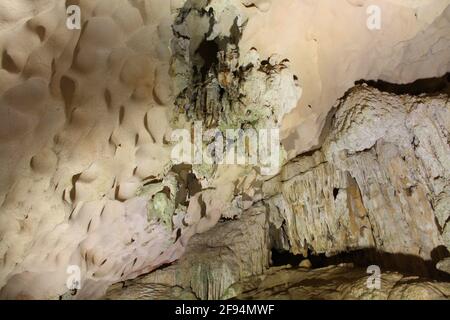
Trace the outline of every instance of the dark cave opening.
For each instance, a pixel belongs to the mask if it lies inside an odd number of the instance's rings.
[[[271,267],[277,267],[289,264],[296,268],[303,259],[309,259],[313,269],[323,268],[327,266],[352,263],[356,268],[366,268],[372,265],[378,265],[382,272],[390,271],[391,272],[398,272],[408,276],[419,276],[441,281],[450,282],[450,275],[435,268],[436,263],[442,259],[448,257],[449,253],[445,247],[439,247],[432,251],[432,260],[425,260],[417,256],[404,254],[395,254],[383,252],[373,249],[366,249],[344,252],[328,257],[324,254],[316,254],[310,251],[307,257],[300,255],[295,255],[288,251],[280,251],[276,249],[272,249],[272,260]]]
[[[411,83],[403,84],[397,84],[384,81],[380,80],[360,80],[355,82],[355,86],[356,85],[366,84],[377,89],[381,91],[395,94],[402,95],[406,94],[416,96],[423,94],[433,95],[436,94],[445,93],[450,94],[450,72],[440,77],[419,79]]]
[[[204,40],[197,49],[196,53],[202,58],[203,64],[200,71],[202,79],[200,80],[204,81],[206,80],[209,70],[214,66],[218,65],[218,59],[219,45],[214,41]]]

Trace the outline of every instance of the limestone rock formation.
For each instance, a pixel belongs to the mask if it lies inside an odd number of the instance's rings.
[[[333,105],[358,79],[379,80],[400,84],[411,83],[417,79],[441,76],[450,71],[449,60],[448,25],[450,10],[448,0],[382,0],[372,1],[362,0],[322,1],[274,0],[266,13],[251,7],[246,9],[250,17],[241,41],[241,50],[245,52],[252,47],[258,48],[261,56],[267,56],[276,53],[289,59],[293,73],[299,75],[299,83],[303,90],[303,94],[296,107],[283,121],[283,130],[284,144],[291,158],[320,146],[320,135],[327,119],[327,115]],[[367,27],[373,12],[373,5],[377,6],[376,11],[380,12],[381,22],[380,29]]]
[[[174,1],[100,1],[67,1],[67,5],[79,5],[82,15],[82,30],[71,30],[66,27],[66,3],[53,1],[38,7],[41,13],[17,20],[14,30],[19,40],[31,43],[26,50],[11,41],[4,39],[3,71],[9,80],[2,84],[2,108],[5,124],[3,163],[1,195],[0,296],[4,298],[57,298],[66,295],[73,268],[78,269],[80,289],[76,290],[76,298],[100,297],[109,285],[146,273],[181,257],[191,236],[206,231],[215,225],[227,208],[234,210],[231,202],[236,182],[243,173],[253,169],[235,166],[215,170],[211,167],[193,166],[173,163],[171,133],[175,128],[171,123],[175,107],[177,77],[170,77],[173,66],[171,44],[176,32],[176,22],[183,13]],[[272,102],[287,88],[296,88],[292,74],[280,69],[270,72]],[[231,22],[227,17],[231,1],[216,1],[214,32],[221,37]],[[296,105],[298,95],[285,96],[287,102],[276,109],[276,116],[279,127],[282,116]],[[248,83],[264,84],[269,73],[255,71],[243,78],[256,77]],[[195,52],[206,36],[198,30],[199,43],[190,43],[189,49]],[[204,1],[188,1],[205,13]],[[241,95],[254,89],[250,87],[241,89]],[[212,69],[219,71],[219,65],[211,65]],[[195,20],[194,27],[199,27],[199,20]],[[201,66],[198,60],[192,68]],[[237,8],[231,13],[236,16]]]
[[[442,260],[437,263],[436,268],[439,270],[450,274],[450,258],[447,258]]]
[[[176,297],[190,299],[220,299],[229,287],[240,280],[250,276],[263,274],[269,265],[269,247],[266,216],[264,207],[250,209],[238,220],[220,222],[212,229],[202,234],[194,236],[187,247],[184,256],[174,264],[134,280],[126,281],[113,286],[106,295],[105,299],[166,299]],[[156,288],[166,288],[162,292]]]
[[[450,127],[450,107],[448,96],[444,95],[434,97],[398,95],[381,92],[376,89],[365,86],[360,86],[351,90],[345,98],[338,104],[332,120],[332,124],[322,147],[311,154],[299,157],[285,166],[280,175],[265,183],[263,189],[271,210],[273,224],[287,240],[282,242],[291,252],[306,254],[308,250],[329,255],[355,249],[372,248],[389,253],[400,253],[430,260],[442,252],[442,247],[450,247],[448,218],[450,213],[449,202],[450,145],[448,140]]]
[[[180,270],[191,270],[184,264],[199,260],[199,269],[215,274],[195,247],[207,242],[206,235],[216,240],[212,256],[223,249],[229,253],[223,266],[230,274],[209,286],[198,279],[194,284],[179,280],[155,285],[145,296],[171,294],[189,297],[209,298],[221,296],[228,285],[264,271],[271,247],[296,253],[333,253],[370,247],[390,253],[401,253],[432,261],[445,256],[441,248],[449,246],[449,189],[448,97],[413,97],[382,93],[361,86],[348,96],[338,109],[329,134],[323,131],[332,106],[359,79],[405,83],[427,77],[440,77],[450,70],[449,51],[450,0],[374,0],[383,13],[381,30],[367,28],[367,1],[247,0],[1,0],[0,13],[0,299],[100,298],[112,284],[136,278],[180,259]],[[239,165],[222,166],[176,163],[172,154],[175,142],[171,138],[175,129],[187,129],[196,120],[204,120],[206,128],[224,129],[271,125],[282,132],[281,160],[291,159],[280,174],[261,175],[265,166]],[[249,222],[259,236],[248,243],[266,248],[246,256],[244,247],[209,233],[221,219],[238,219],[218,226],[232,225],[247,240],[242,228]],[[67,28],[71,5],[80,7],[80,28]],[[267,205],[267,221],[260,215],[246,216],[254,203]],[[448,271],[446,259],[438,267]]]
[[[307,155],[302,155],[285,165],[280,174],[262,184],[263,198],[236,220],[218,225],[210,231],[192,239],[184,256],[179,262],[142,278],[117,286],[109,292],[108,298],[174,298],[173,289],[178,288],[175,293],[177,298],[222,299],[238,298],[245,299],[447,299],[450,293],[450,283],[426,279],[422,275],[437,275],[434,263],[448,255],[447,224],[449,209],[444,209],[448,199],[448,163],[446,158],[450,153],[448,141],[450,106],[447,96],[415,96],[389,94],[363,85],[354,88],[337,104],[323,147]],[[408,272],[419,273],[423,277],[406,275],[397,272],[384,271],[380,274],[381,288],[367,289],[368,274],[365,269],[347,264],[318,269],[308,260],[303,260],[298,267],[265,268],[272,248],[306,256],[324,253],[328,256],[359,250],[359,259],[364,259],[364,250],[371,249],[375,259],[382,267],[395,268],[404,263]],[[448,258],[438,263],[437,268],[443,271],[448,270]],[[163,292],[155,290],[161,286],[167,289]]]

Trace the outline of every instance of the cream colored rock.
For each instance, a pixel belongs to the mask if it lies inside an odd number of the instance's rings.
[[[156,99],[152,96],[153,88],[170,87],[161,67],[169,63],[171,53],[159,51],[158,45],[169,42],[171,34],[163,33],[168,39],[155,37],[154,41],[148,41],[157,25],[166,27],[171,15],[167,1],[153,1],[163,15],[150,21],[143,21],[147,8],[135,7],[127,1],[80,1],[82,20],[88,22],[82,32],[65,28],[66,12],[64,1],[8,2],[2,3],[0,46],[3,53],[2,66],[11,81],[1,82],[2,142],[1,201],[0,219],[2,241],[0,245],[1,264],[0,283],[2,298],[56,298],[69,290],[66,285],[70,265],[79,267],[81,287],[76,298],[101,296],[109,284],[155,268],[180,256],[183,250],[179,244],[174,244],[175,234],[156,221],[148,220],[146,200],[136,196],[137,190],[149,176],[163,177],[167,172],[166,165],[170,163],[170,147],[161,141],[168,128],[165,113],[155,111],[163,102],[167,108],[169,91],[155,89]],[[7,11],[11,28],[4,24]],[[19,15],[16,21],[10,16],[15,12]],[[6,124],[16,122],[13,127]]]
[[[268,269],[263,275],[255,275],[246,277],[235,283],[227,289],[221,299],[270,300],[278,299],[291,300],[421,300],[447,300],[450,293],[450,284],[446,282],[440,282],[413,276],[406,276],[396,272],[386,272],[380,273],[380,287],[371,286],[373,281],[364,269],[341,265],[309,270],[304,268],[294,268],[287,266]],[[108,293],[106,299],[138,299],[143,300],[152,299],[170,299],[193,300],[198,299],[190,291],[177,286],[173,286],[165,284],[149,283],[142,279],[115,285]]]
[[[291,158],[302,152],[308,151],[320,145],[320,134],[332,105],[358,80],[365,79],[382,80],[395,83],[408,83],[420,78],[428,78],[442,75],[450,70],[449,60],[450,50],[448,39],[448,18],[450,13],[449,0],[404,1],[400,0],[352,1],[312,1],[282,0],[271,2],[270,10],[262,13],[257,7],[248,7],[243,11],[250,17],[241,42],[241,48],[244,52],[255,46],[262,56],[276,54],[289,59],[293,73],[298,75],[300,84],[304,91],[303,95],[296,108],[283,121],[284,144]],[[381,14],[381,30],[371,30],[366,26],[370,15],[369,6],[379,6]]]
[[[305,259],[301,261],[299,265],[300,268],[311,269],[312,267],[311,261],[309,259]]]

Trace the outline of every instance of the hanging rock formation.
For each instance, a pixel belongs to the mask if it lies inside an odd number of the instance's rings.
[[[164,286],[167,291],[151,294],[152,298],[174,298],[172,290],[178,287],[178,298],[216,299],[221,298],[265,299],[274,298],[307,299],[444,299],[449,296],[450,285],[446,282],[437,282],[423,277],[439,274],[435,267],[436,262],[448,256],[448,217],[449,157],[450,103],[447,95],[430,96],[424,95],[415,96],[387,93],[362,84],[352,89],[335,107],[323,146],[309,154],[301,155],[284,166],[280,174],[262,183],[262,199],[232,222],[220,223],[211,231],[193,238],[184,258],[171,266],[125,284],[125,290],[118,286],[109,292],[108,298],[142,298],[159,286]],[[369,277],[365,269],[349,264],[310,269],[311,263],[305,260],[298,267],[264,268],[271,248],[305,256],[323,254],[330,257],[355,250],[354,261],[368,265],[368,257],[381,266],[381,289],[368,290],[366,284]],[[388,271],[392,268],[405,270],[422,276],[410,276]],[[437,269],[444,271],[448,269],[448,258],[438,263]],[[257,225],[254,220],[255,209],[259,213]],[[242,233],[237,238],[233,235],[238,229]],[[258,269],[249,268],[249,262]]]
[[[428,260],[442,247],[450,247],[448,222],[450,194],[449,190],[450,148],[449,144],[450,114],[448,95],[434,97],[399,95],[384,93],[366,86],[360,86],[351,90],[338,107],[332,118],[332,124],[322,147],[308,155],[299,157],[285,166],[280,175],[265,183],[263,187],[265,196],[270,196],[268,202],[273,224],[281,237],[286,237],[286,241],[279,241],[294,253],[304,253],[308,250],[329,255],[348,250],[366,248],[375,248],[384,252],[412,255]]]

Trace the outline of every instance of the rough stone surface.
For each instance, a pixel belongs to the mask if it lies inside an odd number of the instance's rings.
[[[192,238],[183,257],[172,265],[136,279],[117,284],[109,289],[106,295],[105,299],[159,299],[173,297],[171,288],[179,288],[174,291],[181,297],[204,299],[219,299],[231,285],[246,277],[262,274],[267,268],[269,264],[269,248],[265,207],[248,210],[237,220],[221,222],[212,229],[202,234],[197,235]],[[165,288],[168,290],[161,290],[157,288]]]
[[[266,300],[290,299],[295,300],[446,300],[450,298],[450,282],[441,282],[415,276],[410,276],[395,272],[384,272],[380,274],[380,287],[375,287],[376,281],[365,269],[357,268],[350,264],[340,264],[318,269],[294,268],[290,266],[274,267],[266,270],[264,274],[248,276],[228,287],[220,298],[225,299]],[[143,278],[113,286],[105,298],[118,300],[123,299],[169,299],[192,300],[199,299],[190,290],[177,286],[148,282]]]
[[[181,257],[191,237],[212,228],[222,216],[233,217],[249,206],[248,197],[261,197],[250,187],[256,170],[228,167],[218,169],[211,181],[201,181],[200,193],[194,170],[179,170],[171,164],[170,121],[177,93],[171,77],[173,24],[187,1],[147,0],[1,0],[0,8],[0,297],[31,299],[65,297],[67,293],[68,267],[79,266],[81,287],[74,298],[93,298],[102,296],[109,285],[145,274]],[[217,28],[213,28],[211,36],[221,34],[235,23],[228,18],[240,15],[246,22],[239,45],[242,53],[252,52],[252,47],[277,70],[284,65],[298,77],[298,84],[303,90],[303,96],[289,117],[284,118],[285,147],[291,151],[293,157],[318,145],[319,135],[331,105],[359,79],[382,79],[393,82],[410,82],[418,78],[440,76],[449,70],[449,0],[376,0],[384,12],[382,32],[366,29],[366,1],[309,1],[305,0],[259,1],[224,0],[215,2]],[[442,236],[448,244],[447,208],[445,183],[448,172],[428,185],[437,218],[443,230]],[[420,143],[416,153],[435,177],[439,174],[445,148],[436,149],[437,157],[428,157],[430,147],[424,141],[430,129],[420,130],[420,120],[409,117]],[[399,228],[404,241],[413,240],[410,251],[417,252],[423,241],[422,256],[428,255],[431,247],[441,242],[424,223],[426,239],[418,240],[422,230],[413,223],[414,236],[405,225]],[[69,30],[66,25],[68,4],[78,4],[81,9],[81,30]],[[386,236],[388,249],[397,246],[390,233],[379,225],[373,240],[378,247]],[[273,226],[269,233],[278,235],[279,247],[290,247],[285,233]],[[246,193],[238,191],[237,209],[232,203],[236,185],[244,181]],[[371,242],[364,237],[344,241],[354,246]],[[355,184],[348,176],[335,175],[343,186]],[[317,245],[332,251],[336,249],[331,244],[310,239]],[[420,202],[424,217],[431,216],[425,202]],[[239,65],[247,65],[246,54],[239,56]],[[422,186],[410,193],[420,199]],[[360,204],[355,187],[354,204]],[[358,185],[364,177],[355,176]],[[270,217],[278,222],[283,221],[280,217]],[[199,7],[208,1],[196,1]],[[291,110],[290,106],[273,110]],[[367,190],[359,192],[364,199]],[[291,84],[285,88],[291,94]]]
[[[450,147],[449,143],[450,117],[450,107],[448,96],[444,95],[434,97],[397,95],[382,92],[366,86],[360,86],[351,90],[338,105],[322,148],[311,155],[301,156],[286,165],[280,175],[265,183],[263,190],[270,208],[272,225],[279,230],[283,230],[292,252],[306,254],[308,249],[318,253],[333,254],[353,249],[374,248],[387,253],[400,253],[430,260],[443,246],[450,247],[449,235],[450,167]]]
[[[411,83],[417,79],[441,76],[450,71],[449,59],[450,53],[448,28],[450,13],[450,0],[386,0],[364,1],[357,0],[333,1],[320,1],[276,0],[271,2],[270,10],[262,13],[255,7],[246,8],[250,17],[241,41],[241,48],[244,53],[252,47],[256,47],[262,57],[276,53],[290,60],[293,73],[298,75],[303,94],[296,107],[283,121],[283,130],[284,144],[291,158],[321,145],[320,135],[327,119],[327,115],[333,104],[359,79],[374,80],[378,79],[394,83]],[[381,29],[370,30],[367,26],[369,6],[377,5],[381,13]]]
[[[228,291],[228,298],[263,300],[267,299],[322,300],[356,300],[447,300],[450,295],[450,283],[440,282],[403,275],[395,272],[388,272],[380,274],[380,287],[369,289],[367,284],[372,282],[365,270],[343,265],[311,270],[307,270],[300,268],[278,268],[270,269],[265,275],[249,277],[232,286]]]
[[[448,256],[445,247],[450,245],[445,236],[449,211],[443,208],[448,200],[449,172],[447,157],[450,153],[448,141],[450,108],[447,96],[414,96],[388,94],[362,84],[354,88],[337,104],[333,119],[322,148],[306,155],[302,155],[285,165],[280,174],[262,184],[262,198],[255,208],[248,210],[237,220],[217,225],[213,230],[192,239],[183,258],[175,264],[135,281],[127,282],[125,290],[119,284],[109,294],[110,298],[136,297],[145,298],[162,285],[167,291],[150,296],[158,298],[175,297],[167,288],[176,288],[177,297],[191,298],[190,291],[199,299],[233,298],[244,299],[448,299],[450,292],[450,283],[434,281],[423,277],[404,275],[398,272],[381,272],[381,289],[369,289],[367,285],[369,276],[365,269],[347,264],[318,269],[308,260],[303,260],[298,267],[265,268],[270,247],[303,255],[324,253],[329,256],[344,252],[369,249],[384,254],[397,262],[410,272],[417,271],[414,265]],[[436,264],[439,270],[448,271],[448,258]],[[239,237],[224,237],[239,228]],[[259,215],[248,215],[256,209]],[[256,216],[260,222],[255,224]]]
[[[174,35],[172,27],[186,3],[165,0],[127,1],[118,0],[74,1],[81,9],[81,30],[67,30],[65,1],[52,0],[48,1],[7,1],[1,3],[0,26],[1,70],[0,91],[1,117],[0,142],[2,147],[0,181],[0,297],[31,299],[66,297],[73,267],[80,271],[75,299],[102,297],[109,285],[147,273],[181,257],[190,238],[213,227],[227,210],[233,211],[232,201],[236,182],[241,176],[250,174],[252,168],[242,169],[239,165],[218,169],[210,179],[204,179],[201,168],[180,167],[172,161],[171,122],[176,94],[170,71],[173,67],[171,45]],[[222,34],[232,22],[227,13],[232,6],[237,11],[243,5],[229,0],[215,1],[215,33]],[[199,10],[205,10],[206,1],[192,1]],[[279,85],[272,88],[273,99],[281,89]],[[276,116],[281,121],[284,111],[280,109]],[[193,32],[202,40],[206,34]],[[288,108],[296,105],[296,96]],[[199,19],[192,26],[200,27]],[[276,71],[270,75],[276,81]],[[19,13],[10,16],[4,12]]]

